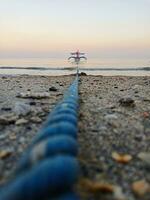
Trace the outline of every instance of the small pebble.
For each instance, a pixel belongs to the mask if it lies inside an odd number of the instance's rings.
[[[7,77],[5,76],[0,77],[3,79],[7,79]]]
[[[114,186],[114,199],[117,200],[127,200],[126,196],[124,195],[121,187],[119,186]]]
[[[55,91],[53,92],[57,91],[57,88],[53,86],[49,88],[49,91]]]
[[[10,107],[4,107],[0,110],[5,111],[11,111],[13,109]]]
[[[127,106],[131,107],[135,106],[135,101],[130,97],[123,97],[125,98],[121,98],[119,101],[119,102],[121,106],[124,106],[129,107]]]
[[[37,116],[33,116],[35,117],[30,118],[31,121],[35,123],[41,123],[42,121],[42,119]]]
[[[28,104],[32,105],[36,105],[36,102],[32,101]]]
[[[150,113],[145,111],[145,112],[142,113],[143,117],[145,118],[149,118],[150,117]]]
[[[11,133],[13,134],[9,135],[9,139],[12,140],[16,140],[17,137],[16,137],[15,133]]]
[[[5,125],[7,125],[15,123],[15,122],[17,119],[17,117],[13,114],[8,114],[6,115],[1,115],[0,118],[0,124]]]
[[[86,76],[88,75],[84,72],[82,72],[78,75],[82,76]]]
[[[117,120],[118,118],[119,117],[115,114],[109,114],[104,117],[106,121],[107,119],[108,121],[111,120]]]
[[[15,124],[18,125],[27,124],[28,122],[29,121],[23,118],[20,118],[22,119],[17,120]]]
[[[19,140],[20,143],[23,144],[24,144],[26,140],[25,137],[20,137]]]
[[[135,90],[134,93],[136,94],[140,91],[137,90]]]
[[[6,138],[7,136],[7,134],[0,134],[0,140],[2,140]]]
[[[146,166],[150,167],[150,152],[141,152],[138,154],[138,158],[142,160]]]
[[[7,149],[0,150],[0,159],[4,159],[10,156],[13,152],[13,150],[9,148]]]

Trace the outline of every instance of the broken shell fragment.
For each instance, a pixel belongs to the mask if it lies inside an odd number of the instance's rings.
[[[128,154],[122,154],[115,152],[112,153],[112,158],[119,163],[125,164],[129,163],[132,159],[132,156]]]

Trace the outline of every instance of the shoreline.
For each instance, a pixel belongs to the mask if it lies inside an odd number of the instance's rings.
[[[150,139],[149,135],[150,131],[150,76],[137,77],[129,76],[105,76],[99,75],[95,76],[89,75],[87,76],[80,76],[80,82],[79,91],[80,99],[79,122],[79,129],[78,138],[80,150],[78,158],[81,164],[82,174],[81,178],[86,178],[94,185],[95,182],[102,183],[108,183],[111,185],[115,185],[120,187],[126,199],[139,200],[148,200],[149,195],[145,194],[140,198],[132,191],[132,183],[140,180],[144,180],[149,183],[150,174],[148,168],[149,164],[145,158],[139,158],[139,154],[144,152],[150,155]],[[49,113],[61,99],[63,94],[74,79],[74,75],[53,76],[25,75],[0,75],[0,150],[5,156],[0,158],[0,184],[3,185],[13,176],[13,171],[22,154],[30,143],[32,139],[36,134]],[[79,179],[78,191],[83,199],[94,198],[92,199],[116,200],[113,193],[105,194],[100,192],[96,193],[87,191],[86,184],[81,185]],[[112,157],[114,151],[119,154],[126,154],[133,158],[126,163],[120,163]],[[33,98],[23,98],[22,94],[30,94]],[[24,111],[19,107],[25,105]],[[50,87],[55,87],[52,92]],[[125,98],[125,102],[120,99]]]
[[[62,77],[60,78],[67,77],[75,77],[76,75],[76,73],[72,73],[70,74],[54,75],[47,75],[33,74],[35,75],[31,74],[0,74],[0,78],[5,77],[7,78],[12,77],[31,77],[35,78],[33,77],[43,78],[43,77],[47,78],[51,78],[51,77],[55,78],[59,77],[57,78]],[[135,77],[142,78],[150,78],[150,75],[109,75],[97,74],[99,75],[95,74],[87,74],[84,72],[79,72],[79,76],[82,77],[107,77],[105,78],[109,77],[113,78],[118,77],[123,77],[130,78],[134,77],[137,78]],[[84,74],[81,74],[82,73]]]
[[[62,70],[39,70],[17,69],[4,69],[0,70],[0,75],[13,75],[11,76],[19,75],[23,75],[46,76],[68,76],[76,73],[76,69],[68,70],[70,69]],[[86,76],[136,76],[150,76],[150,72],[148,69],[147,71],[145,70],[110,70],[105,69],[103,70],[84,70],[79,69],[80,73],[84,73],[88,75]]]

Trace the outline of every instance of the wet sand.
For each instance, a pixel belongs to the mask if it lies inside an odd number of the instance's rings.
[[[79,159],[81,166],[81,176],[76,190],[80,193],[82,199],[104,199],[113,200],[126,199],[137,200],[135,199],[149,200],[150,192],[150,107],[150,77],[123,77],[81,76],[79,89],[80,99],[79,124],[79,130],[78,139],[80,146]],[[48,114],[62,97],[64,92],[74,79],[74,76],[61,76],[57,77],[35,76],[29,76],[25,75],[19,76],[1,76],[0,77],[0,169],[0,185],[5,184],[10,178],[18,160],[39,129]],[[23,95],[32,95],[32,98],[22,98]]]

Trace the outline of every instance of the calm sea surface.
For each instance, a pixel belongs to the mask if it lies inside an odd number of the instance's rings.
[[[28,58],[24,59],[0,59],[0,74],[15,74],[48,75],[61,75],[70,74],[75,72],[75,64],[67,61],[67,58],[61,59],[56,59],[52,58],[46,59],[31,58]],[[129,60],[117,59],[91,59],[89,58],[87,62],[82,63],[79,65],[80,69],[80,71],[85,72],[88,74],[99,75],[121,75],[142,76],[150,76],[150,60],[143,60],[141,59],[137,60],[127,59]]]

